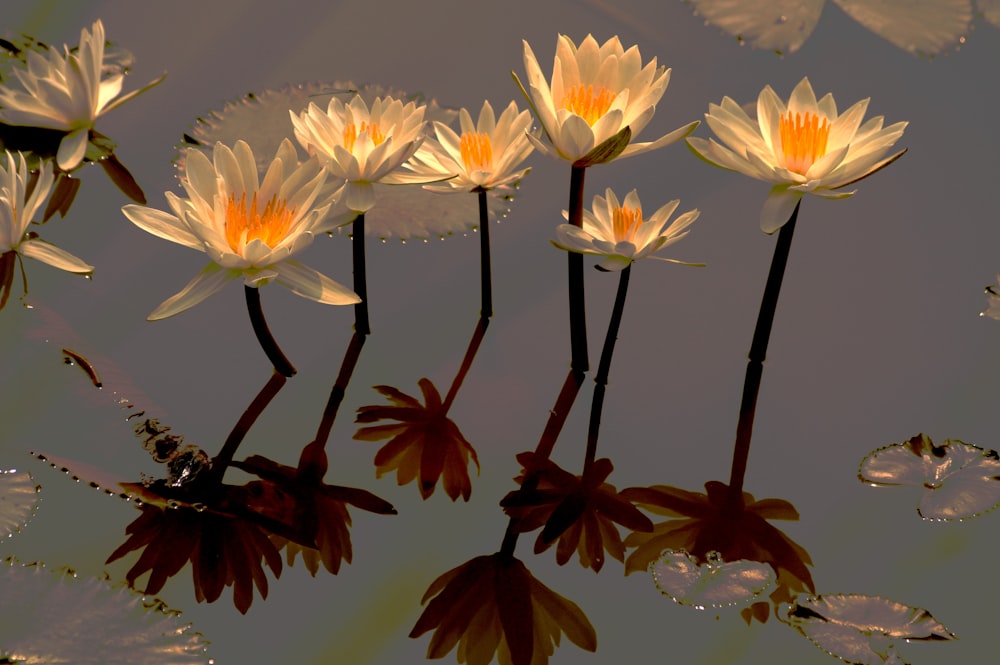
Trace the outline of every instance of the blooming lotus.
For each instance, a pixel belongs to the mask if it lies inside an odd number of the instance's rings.
[[[414,171],[432,174],[439,178],[451,177],[442,185],[429,185],[424,188],[447,192],[456,191],[480,191],[506,187],[522,179],[530,169],[517,169],[534,148],[529,140],[527,131],[532,123],[530,111],[519,112],[515,103],[511,102],[497,119],[490,103],[485,101],[476,122],[472,120],[471,114],[464,108],[459,110],[460,135],[445,123],[433,122],[437,140],[427,140],[415,154],[411,164]]]
[[[604,260],[596,268],[606,271],[620,271],[634,261],[647,257],[687,265],[698,265],[651,255],[676,242],[688,234],[687,227],[699,217],[700,212],[696,209],[684,213],[667,226],[671,216],[679,205],[679,200],[671,201],[659,209],[647,220],[643,219],[641,204],[635,189],[625,197],[625,202],[621,204],[610,187],[606,192],[606,197],[594,196],[592,210],[583,210],[583,227],[579,228],[570,224],[560,224],[557,228],[558,241],[551,241],[556,247],[573,252],[603,256]],[[568,211],[563,211],[563,216],[568,218]]]
[[[91,131],[98,117],[160,83],[165,75],[136,90],[121,96],[124,73],[120,68],[107,68],[111,72],[105,75],[105,34],[102,22],[97,20],[90,31],[82,28],[79,50],[73,54],[67,46],[62,53],[52,46],[45,55],[29,49],[24,67],[12,69],[22,89],[0,86],[0,122],[13,125],[38,127],[68,132],[60,143],[57,154],[58,168],[68,171],[79,165],[84,157]]]
[[[332,97],[325,112],[312,103],[300,114],[289,111],[296,138],[311,154],[315,154],[334,176],[347,182],[343,200],[350,211],[363,213],[372,208],[375,202],[373,182],[392,183],[426,181],[392,174],[414,154],[424,140],[424,115],[426,107],[411,101],[405,104],[391,97],[377,97],[369,107],[360,95],[356,95],[346,104],[336,97]]]
[[[578,166],[587,166],[660,148],[687,136],[700,122],[695,121],[649,143],[622,144],[638,134],[649,122],[669,83],[670,70],[657,64],[656,57],[644,66],[638,48],[634,46],[625,51],[616,36],[601,45],[589,34],[578,47],[569,37],[561,34],[558,38],[551,83],[547,81],[529,44],[524,41],[524,60],[528,89],[514,76],[542,125],[550,144],[529,136],[529,140],[543,153],[569,160]]]
[[[29,175],[24,155],[20,154],[16,163],[13,154],[6,151],[6,169],[0,164],[0,310],[5,305],[9,297],[14,275],[14,262],[20,257],[24,256],[38,260],[70,273],[85,274],[92,273],[94,268],[75,256],[38,238],[36,234],[26,231],[34,215],[40,208],[52,189],[54,180],[51,162],[41,162],[37,178],[28,196]]]
[[[686,142],[696,155],[713,165],[774,184],[761,212],[761,229],[772,234],[785,224],[804,194],[808,193],[831,199],[850,198],[856,191],[838,191],[883,168],[900,157],[905,150],[883,157],[902,135],[908,122],[900,122],[883,128],[883,116],[877,116],[861,124],[870,99],[861,100],[839,115],[832,94],[827,94],[818,101],[808,79],[804,78],[795,86],[787,106],[768,85],[760,93],[757,104],[757,119],[752,121],[734,100],[726,96],[720,105],[711,104],[705,120],[725,146],[712,139],[690,138]]]
[[[165,319],[191,307],[223,288],[227,282],[242,276],[247,286],[259,287],[273,280],[299,296],[327,304],[353,304],[360,301],[353,291],[291,258],[312,243],[315,233],[327,231],[325,218],[332,202],[323,192],[327,174],[315,158],[299,164],[294,145],[286,138],[260,180],[253,152],[245,142],[238,141],[232,149],[216,142],[212,162],[201,151],[191,151],[187,158],[185,174],[180,181],[189,198],[184,199],[166,191],[165,196],[173,214],[144,206],[125,205],[122,212],[136,225],[154,235],[208,254],[211,261],[184,289],[158,306],[149,316],[149,320]]]

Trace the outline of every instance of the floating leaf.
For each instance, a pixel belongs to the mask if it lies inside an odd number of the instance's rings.
[[[33,518],[38,506],[41,487],[35,484],[29,472],[15,469],[0,470],[0,542],[21,530]]]
[[[771,565],[745,560],[724,563],[718,551],[708,553],[706,562],[701,564],[686,551],[665,549],[657,561],[650,564],[649,571],[658,589],[664,594],[679,604],[692,606],[697,609],[747,606],[774,586],[776,575]]]
[[[814,29],[821,15],[824,0],[690,0],[696,11],[707,21],[754,47],[773,51],[779,54],[792,53],[798,50]]]
[[[877,485],[909,485],[925,488],[918,509],[919,516],[929,520],[959,520],[978,516],[996,508],[1000,503],[1000,460],[995,450],[987,450],[956,440],[947,440],[937,447],[926,434],[918,434],[906,442],[890,445],[873,451],[862,461],[859,473],[860,480]]]

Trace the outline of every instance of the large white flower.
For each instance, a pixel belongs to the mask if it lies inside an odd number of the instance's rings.
[[[281,145],[261,181],[253,153],[245,142],[239,140],[232,149],[221,143],[215,143],[212,162],[201,151],[191,151],[187,156],[185,172],[181,182],[188,196],[186,200],[170,192],[164,193],[173,214],[140,205],[125,205],[122,212],[136,225],[154,235],[206,253],[212,261],[181,291],[158,306],[149,316],[149,321],[166,318],[192,307],[221,289],[231,280],[242,277],[247,286],[259,287],[272,280],[300,296],[326,304],[353,304],[360,301],[353,291],[291,258],[310,244],[315,234],[328,230],[325,218],[332,202],[329,195],[323,196],[326,174],[315,157],[299,165],[294,145],[286,139]]]
[[[376,97],[370,108],[360,95],[354,95],[346,105],[335,95],[324,112],[312,102],[301,114],[289,111],[296,138],[311,154],[315,154],[335,177],[346,181],[343,200],[349,210],[363,214],[376,204],[373,183],[380,182],[389,184],[421,181],[392,173],[414,154],[424,140],[424,115],[426,107],[412,101],[405,104],[391,97]]]
[[[528,92],[514,76],[539,119],[551,144],[529,137],[539,151],[586,166],[619,157],[630,156],[668,145],[688,135],[700,122],[694,121],[650,143],[631,143],[618,153],[590,155],[594,150],[629,127],[631,137],[637,136],[653,116],[656,104],[665,92],[670,78],[670,70],[657,64],[656,58],[643,66],[638,47],[634,46],[625,51],[617,37],[613,37],[600,46],[591,34],[577,47],[569,37],[561,34],[558,38],[551,83],[547,81],[529,44],[524,41],[524,63],[527,76]]]
[[[6,168],[0,164],[0,309],[7,303],[14,275],[14,262],[18,256],[33,258],[65,271],[80,274],[91,274],[95,268],[75,256],[31,234],[27,230],[36,212],[40,209],[53,187],[54,179],[51,162],[41,162],[36,181],[27,196],[29,174],[24,156],[20,154],[16,162],[12,153],[6,151]]]
[[[119,97],[125,73],[120,68],[104,68],[105,33],[102,22],[98,20],[92,25],[92,32],[82,28],[79,50],[73,54],[66,45],[63,53],[51,46],[45,55],[32,50],[27,51],[26,65],[12,70],[23,89],[0,86],[0,121],[7,124],[40,127],[68,132],[59,145],[57,156],[58,167],[67,171],[76,167],[84,159],[90,131],[98,117],[161,82],[165,75],[139,89]]]
[[[634,261],[647,257],[687,265],[699,265],[652,255],[656,252],[675,243],[688,234],[687,227],[699,217],[700,212],[696,209],[685,212],[668,225],[671,216],[679,205],[679,200],[674,200],[661,207],[647,220],[643,219],[641,204],[635,189],[626,194],[624,203],[620,203],[613,191],[608,187],[606,197],[594,196],[592,210],[584,210],[582,229],[570,224],[561,224],[556,228],[558,239],[553,241],[554,246],[569,251],[606,257],[596,268],[607,271],[622,270]],[[564,211],[562,215],[568,219],[568,211]]]
[[[463,107],[459,112],[460,135],[445,123],[433,122],[437,140],[430,139],[425,142],[406,166],[414,171],[449,180],[439,185],[425,185],[426,189],[446,192],[459,191],[480,191],[506,187],[522,179],[530,169],[517,168],[533,150],[527,133],[532,121],[530,110],[519,112],[516,103],[511,102],[497,119],[490,103],[485,101],[475,124],[470,113]]]
[[[734,100],[726,96],[720,105],[711,104],[705,121],[725,146],[712,139],[690,138],[686,142],[696,155],[713,165],[738,172],[774,184],[761,213],[761,229],[772,234],[788,221],[795,207],[806,193],[832,199],[847,198],[856,191],[837,191],[874,173],[900,157],[906,150],[882,158],[901,136],[908,123],[900,122],[883,128],[883,116],[877,116],[861,124],[870,99],[860,100],[840,115],[830,92],[818,101],[807,77],[795,86],[787,106],[768,85],[760,93],[757,103],[757,119],[752,121]]]

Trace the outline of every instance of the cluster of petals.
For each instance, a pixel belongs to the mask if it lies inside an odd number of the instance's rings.
[[[467,109],[463,108],[459,111],[460,134],[444,123],[437,121],[433,123],[436,139],[427,139],[406,166],[414,171],[449,179],[438,185],[425,185],[426,189],[445,192],[462,191],[482,191],[513,186],[531,170],[518,168],[534,148],[528,139],[532,118],[529,110],[519,112],[516,103],[511,102],[497,118],[489,101],[485,101],[475,123]]]
[[[310,153],[316,155],[335,178],[347,181],[342,201],[352,212],[363,213],[372,208],[376,202],[373,183],[396,184],[426,182],[437,178],[421,178],[399,172],[399,167],[413,156],[425,138],[425,106],[388,97],[377,97],[370,106],[356,93],[346,104],[334,94],[325,111],[312,102],[300,115],[290,111],[295,137]]]
[[[326,216],[332,201],[325,188],[326,174],[315,158],[299,164],[294,144],[285,139],[261,180],[253,153],[245,142],[239,140],[232,149],[221,143],[215,144],[212,162],[201,151],[191,151],[187,158],[185,174],[181,181],[188,199],[166,191],[165,196],[172,213],[132,204],[123,207],[124,215],[139,227],[156,236],[206,253],[211,261],[184,289],[157,307],[147,318],[154,320],[172,316],[193,306],[220,290],[231,280],[242,277],[246,286],[259,287],[272,280],[302,297],[326,304],[353,304],[360,301],[353,291],[291,258],[311,244],[315,234],[327,231]]]
[[[648,124],[669,83],[670,70],[657,64],[656,57],[644,66],[638,48],[634,45],[626,51],[616,36],[600,44],[589,34],[578,46],[568,37],[561,34],[558,38],[551,81],[547,80],[530,45],[524,41],[524,63],[527,79],[527,90],[518,82],[537,116],[550,143],[529,135],[529,139],[543,153],[584,165],[637,154],[668,145],[688,135],[699,123],[693,122],[648,143],[636,143],[625,146],[623,150],[598,158],[599,148],[628,129],[628,135],[633,138]]]
[[[104,66],[105,34],[102,22],[98,19],[90,30],[82,29],[79,48],[75,53],[66,45],[63,52],[51,46],[45,55],[29,49],[25,66],[11,70],[22,88],[0,86],[0,122],[12,125],[31,126],[68,132],[59,145],[57,156],[58,166],[64,170],[74,169],[84,159],[90,131],[98,117],[163,81],[163,76],[141,88],[120,96],[125,72]]]
[[[771,234],[786,223],[804,194],[811,194],[830,199],[847,198],[856,192],[841,190],[883,168],[900,157],[906,150],[884,156],[902,135],[908,123],[902,121],[884,128],[882,115],[863,121],[870,100],[861,100],[839,115],[832,94],[828,93],[818,101],[808,78],[803,78],[794,88],[787,104],[767,85],[759,94],[755,121],[751,119],[737,102],[726,96],[720,105],[711,104],[705,120],[721,142],[693,137],[686,140],[696,155],[713,165],[774,184],[761,212],[761,229]]]
[[[93,273],[93,267],[71,254],[38,238],[36,234],[27,232],[33,217],[49,195],[54,183],[52,165],[48,162],[42,162],[37,173],[37,177],[28,194],[30,177],[25,158],[20,154],[16,160],[14,156],[7,150],[5,166],[0,164],[0,309],[7,303],[14,275],[14,261],[19,256],[33,258],[70,273],[85,274]]]
[[[551,242],[558,248],[569,251],[600,256],[605,258],[596,268],[606,271],[618,271],[628,266],[634,261],[647,257],[687,265],[699,265],[652,255],[660,250],[678,241],[688,234],[687,228],[699,217],[700,212],[696,209],[685,212],[670,223],[670,219],[679,204],[679,200],[673,200],[660,208],[647,219],[643,218],[641,204],[635,189],[627,194],[622,204],[612,190],[608,187],[605,197],[594,196],[592,210],[584,210],[582,228],[569,224],[560,224],[556,230],[558,239]],[[568,219],[568,211],[563,211],[563,216]]]
[[[592,652],[596,650],[596,633],[583,612],[576,604],[548,588],[536,579],[519,559],[501,553],[476,557],[438,577],[429,587],[422,600],[427,606],[409,635],[412,639],[433,630],[427,653],[429,659],[441,658],[457,646],[459,662],[469,665],[489,665],[495,656],[500,665],[545,665],[564,634],[578,646]]]

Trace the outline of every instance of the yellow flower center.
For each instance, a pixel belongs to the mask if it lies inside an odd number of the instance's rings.
[[[353,152],[354,146],[359,135],[367,133],[369,137],[376,146],[384,142],[385,137],[381,132],[377,123],[368,123],[363,121],[359,130],[353,122],[346,124],[344,131],[344,146],[349,152]]]
[[[584,85],[580,84],[568,90],[563,97],[561,107],[581,117],[592,127],[610,108],[617,95],[600,85],[596,90],[593,85]]]
[[[786,169],[804,175],[814,162],[825,155],[830,128],[830,122],[824,117],[820,117],[809,112],[803,114],[788,112],[779,119],[779,128]]]
[[[460,138],[460,150],[463,162],[468,171],[481,170],[487,171],[492,169],[493,161],[491,140],[489,134],[476,132],[465,132]]]
[[[612,224],[615,242],[633,242],[637,231],[643,221],[641,209],[633,209],[627,206],[622,206],[614,209]]]
[[[245,193],[237,200],[234,193],[230,195],[226,209],[225,232],[227,242],[235,252],[240,253],[240,246],[255,239],[259,239],[272,249],[285,238],[294,215],[296,208],[288,209],[284,200],[280,201],[274,195],[259,211],[256,192],[253,196],[248,207]]]

